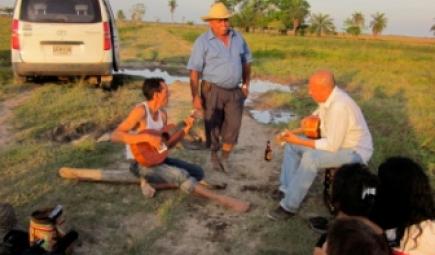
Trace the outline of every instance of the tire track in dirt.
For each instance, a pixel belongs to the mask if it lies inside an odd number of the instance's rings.
[[[17,107],[23,103],[28,99],[30,95],[30,91],[29,91],[21,93],[17,96],[10,98],[9,98],[4,101],[0,102],[0,145],[3,146],[7,144],[13,140],[13,136],[10,130],[11,127],[9,123],[8,123],[13,114],[13,109]]]

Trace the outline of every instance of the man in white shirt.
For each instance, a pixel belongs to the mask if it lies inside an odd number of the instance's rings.
[[[286,143],[281,171],[279,189],[284,196],[278,208],[268,213],[268,217],[275,220],[287,219],[295,214],[313,182],[319,169],[337,167],[345,164],[358,162],[368,163],[373,151],[372,139],[363,115],[360,109],[350,96],[336,86],[333,74],[329,71],[321,70],[313,74],[309,80],[308,90],[310,95],[319,106],[313,114],[320,118],[320,126],[321,136],[318,140],[297,136],[289,130],[282,136]]]

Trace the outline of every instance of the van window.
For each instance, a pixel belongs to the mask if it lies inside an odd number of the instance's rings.
[[[101,21],[101,12],[98,0],[23,0],[22,2],[20,19],[24,21],[47,23],[95,23]]]

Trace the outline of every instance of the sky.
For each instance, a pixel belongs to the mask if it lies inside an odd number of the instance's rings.
[[[428,37],[433,37],[433,33],[430,30],[431,26],[435,24],[435,0],[306,0],[311,4],[311,13],[318,13],[329,14],[333,19],[339,33],[343,28],[343,21],[356,11],[360,11],[365,15],[367,28],[372,15],[377,12],[384,12],[388,20],[387,27],[382,34],[402,35]],[[167,0],[110,0],[112,6],[115,11],[122,9],[128,18],[130,15],[130,10],[133,5],[137,3],[144,3],[146,7],[146,11],[144,20],[151,21],[159,20],[163,22],[169,22],[171,19]],[[213,0],[177,0],[178,7],[175,9],[174,18],[175,22],[183,22],[192,21],[199,24],[201,21],[200,17],[206,15]],[[12,6],[15,0],[0,0],[0,7]],[[369,33],[368,29],[364,32]]]

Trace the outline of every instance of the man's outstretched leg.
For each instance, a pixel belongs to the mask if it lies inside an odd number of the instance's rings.
[[[196,184],[193,190],[193,193],[213,201],[225,207],[240,213],[244,213],[248,211],[250,207],[250,203],[239,200],[238,199],[223,195],[217,193],[212,191],[205,187],[201,184]]]
[[[192,193],[216,202],[216,203],[240,213],[243,213],[248,211],[250,207],[249,203],[227,196],[219,194],[207,188],[203,185],[198,183],[198,179],[194,178],[189,175],[189,172],[184,169],[179,168],[165,164],[149,169],[141,169],[145,179],[151,183],[162,182],[162,181],[168,184],[168,188],[173,188],[173,185],[179,187],[184,192],[189,194]],[[150,191],[149,186],[141,184],[142,190],[145,196],[150,194],[154,195],[154,192]],[[161,189],[156,186],[150,188],[157,189]],[[200,174],[202,176],[202,169]]]

